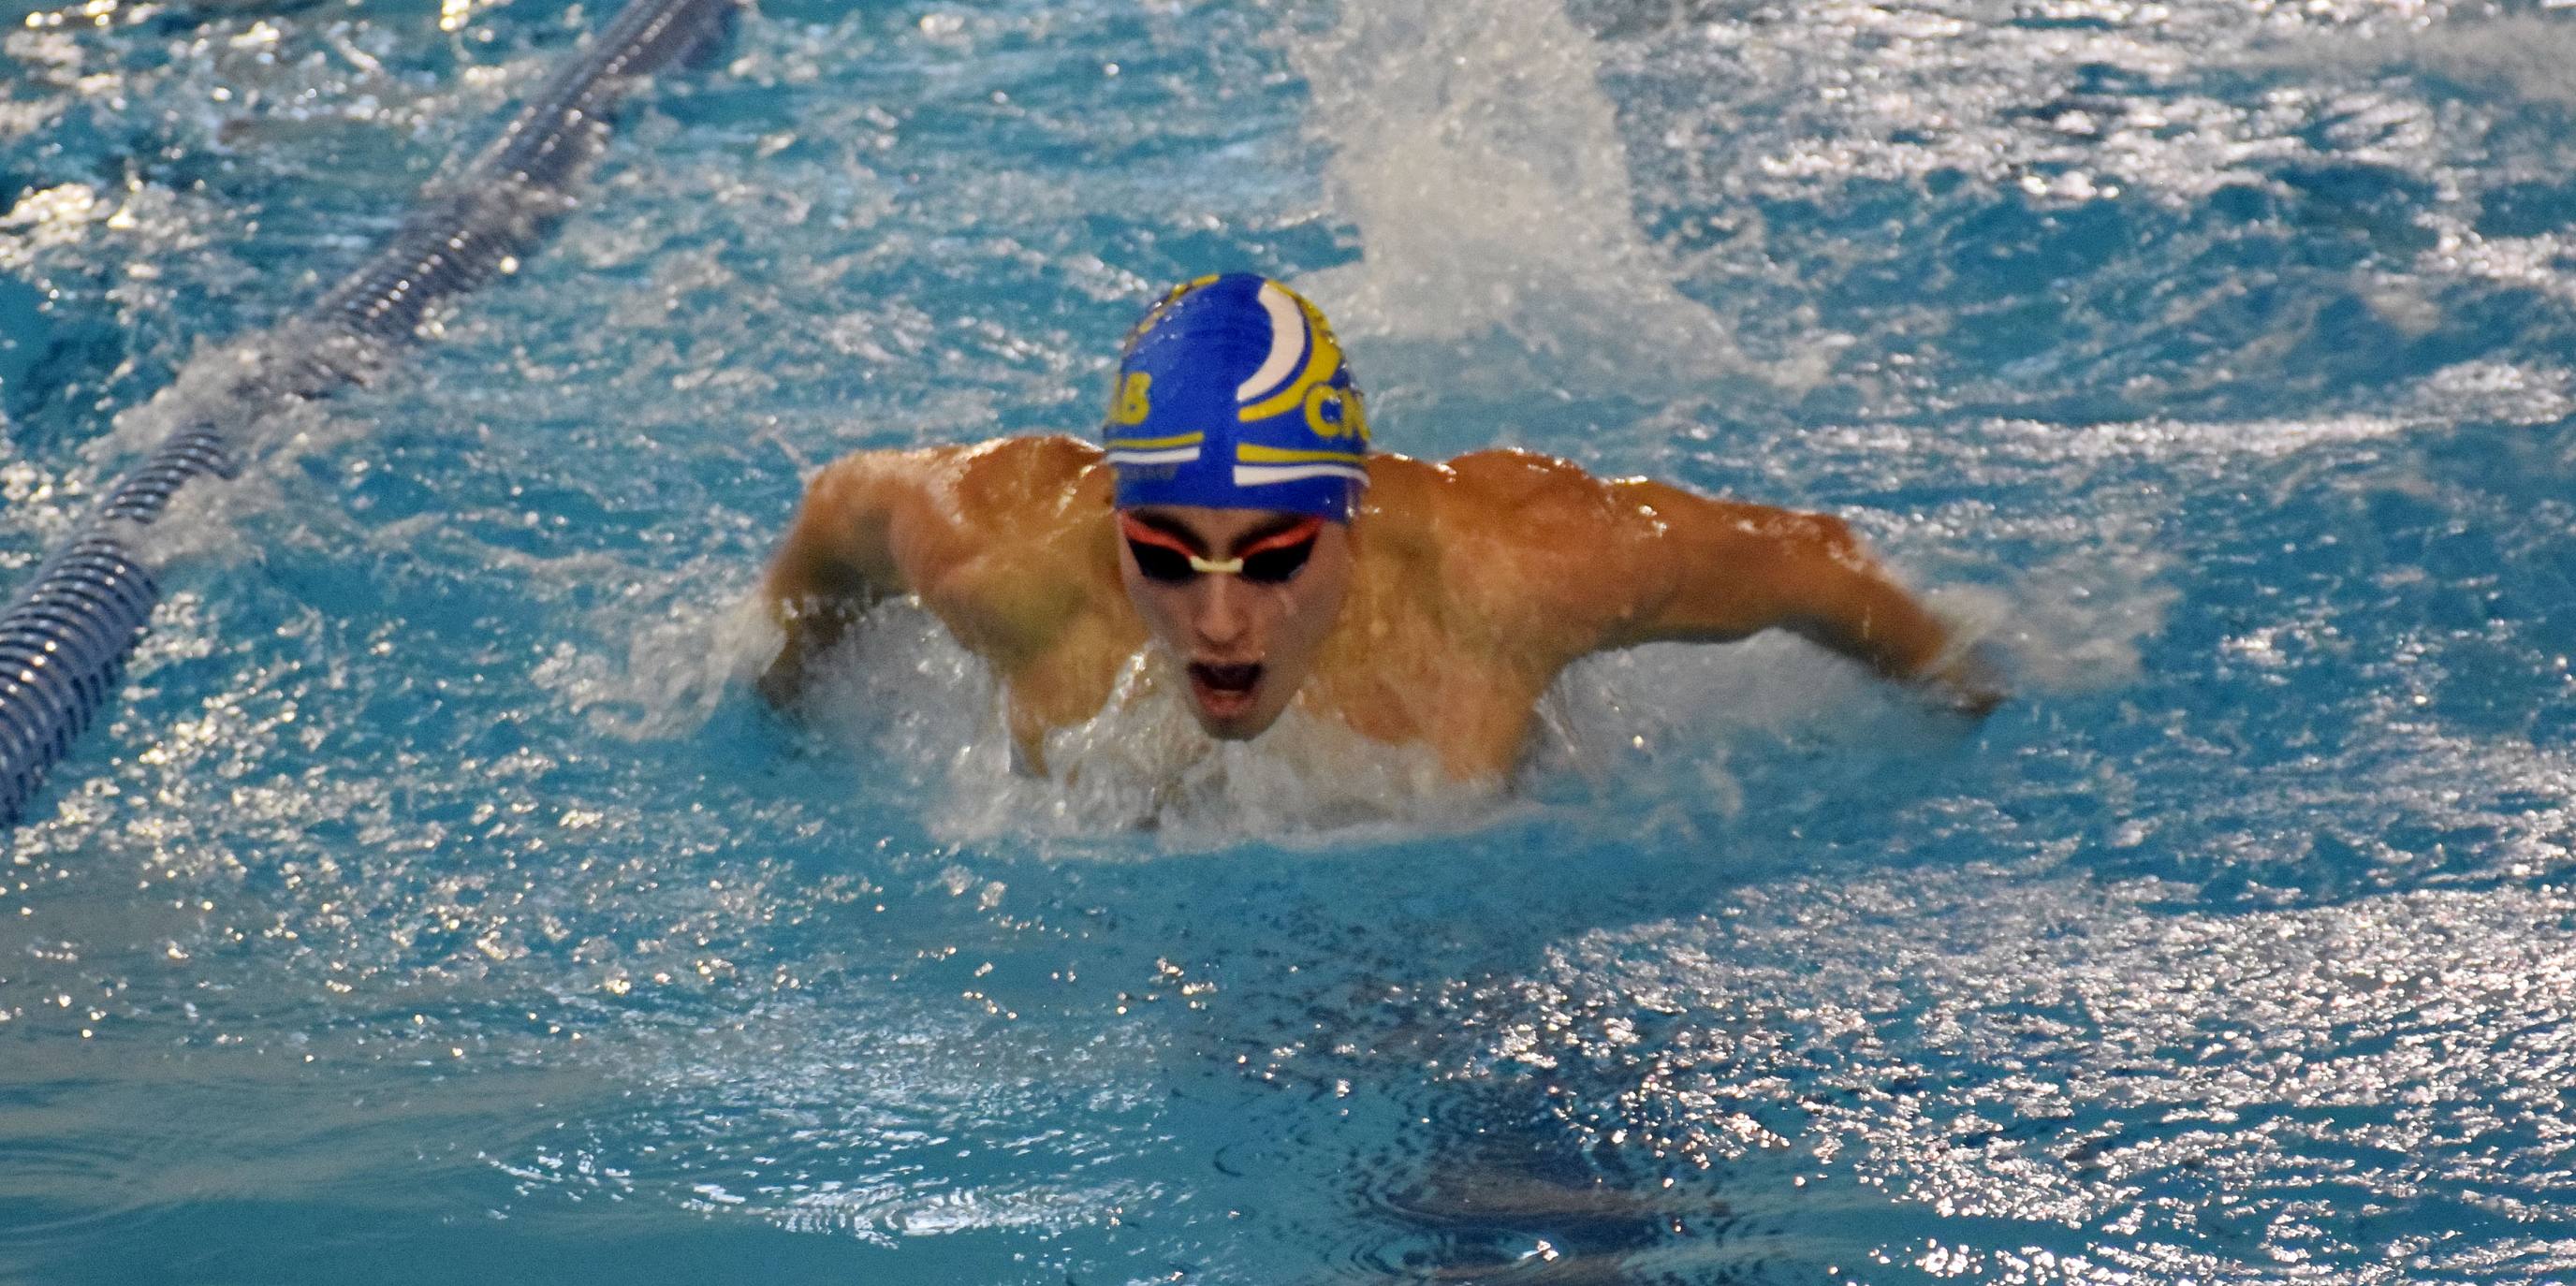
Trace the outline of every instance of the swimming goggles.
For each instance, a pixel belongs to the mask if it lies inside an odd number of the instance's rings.
[[[1252,583],[1277,585],[1291,581],[1308,562],[1323,525],[1323,519],[1310,516],[1284,529],[1259,537],[1240,548],[1232,559],[1212,560],[1201,556],[1179,537],[1146,524],[1123,512],[1118,515],[1121,532],[1134,556],[1139,571],[1150,580],[1167,584],[1186,584],[1198,575],[1237,575]]]

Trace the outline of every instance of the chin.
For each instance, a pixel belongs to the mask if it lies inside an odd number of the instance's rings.
[[[1287,702],[1262,700],[1266,693],[1259,693],[1250,701],[1209,700],[1202,694],[1195,694],[1190,706],[1198,724],[1209,736],[1221,740],[1243,741],[1257,737],[1273,726],[1284,712]]]
[[[1277,720],[1282,711],[1254,712],[1239,715],[1219,716],[1198,708],[1194,712],[1200,727],[1211,737],[1219,740],[1242,741],[1253,739],[1269,729]]]

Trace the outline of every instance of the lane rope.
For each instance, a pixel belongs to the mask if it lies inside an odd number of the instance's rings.
[[[71,536],[50,553],[0,617],[0,825],[20,823],[51,767],[64,757],[116,691],[124,661],[138,643],[161,593],[140,537],[184,486],[201,477],[232,478],[259,445],[259,422],[292,400],[310,400],[369,377],[392,347],[414,337],[436,308],[506,270],[574,206],[573,185],[605,147],[615,111],[643,77],[699,55],[719,43],[743,0],[633,0],[604,30],[564,64],[469,164],[427,183],[403,224],[360,267],[306,308],[232,350],[239,368],[227,372],[203,417],[192,417],[117,481]]]

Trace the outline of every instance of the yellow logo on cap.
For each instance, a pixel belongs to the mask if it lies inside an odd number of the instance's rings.
[[[1370,438],[1360,392],[1355,389],[1341,389],[1325,384],[1317,384],[1306,393],[1303,404],[1304,418],[1311,431],[1324,440],[1350,437],[1365,445]]]
[[[1151,377],[1147,372],[1131,372],[1124,377],[1113,399],[1110,424],[1125,427],[1142,424],[1150,415],[1151,405],[1149,396]]]

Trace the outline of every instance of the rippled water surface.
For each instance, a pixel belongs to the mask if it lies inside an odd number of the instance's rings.
[[[64,766],[0,869],[0,1278],[14,1281],[1791,1282],[2554,1282],[2576,1277],[2576,680],[2576,15],[2560,4],[1422,0],[858,5],[767,0],[714,63],[644,94],[570,220],[371,386],[284,413],[257,468],[164,524],[171,594],[110,715]],[[761,643],[738,608],[810,468],[846,449],[1088,428],[1120,328],[1162,284],[1233,266],[1295,279],[1340,320],[1387,446],[1435,457],[1497,441],[1851,519],[1909,576],[2007,652],[2022,692],[1981,729],[1960,730],[1788,641],[1604,657],[1562,683],[1522,779],[1500,800],[1425,789],[1416,762],[1307,729],[1221,754],[1154,718],[1083,730],[1099,789],[1010,781],[984,678],[915,611],[882,613],[819,727],[783,726],[739,686]],[[20,576],[181,399],[155,394],[327,286],[603,14],[552,0],[103,0],[73,9],[0,4],[0,565]]]

